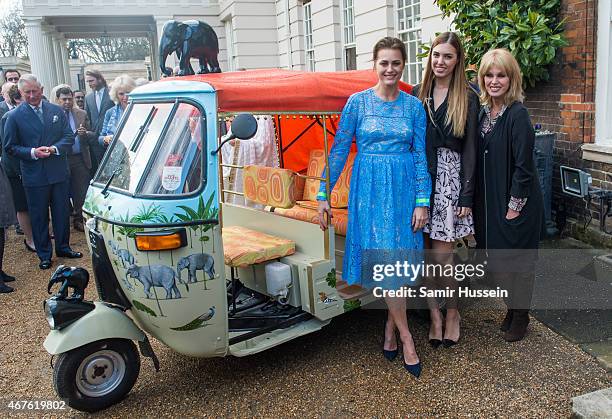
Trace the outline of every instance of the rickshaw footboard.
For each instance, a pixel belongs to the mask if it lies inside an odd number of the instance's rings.
[[[149,341],[147,336],[145,334],[145,339],[142,341],[138,341],[139,349],[142,356],[149,358],[152,360],[156,372],[160,372],[160,364],[158,359]]]

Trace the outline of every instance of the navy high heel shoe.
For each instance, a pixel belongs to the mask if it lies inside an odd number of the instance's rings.
[[[436,349],[443,344],[443,341],[439,339],[429,339],[429,342],[431,346],[435,349]]]
[[[386,359],[391,362],[392,361],[394,361],[398,354],[398,349],[394,350],[387,350],[383,349],[383,354]]]
[[[418,379],[420,377],[422,370],[422,365],[420,361],[416,364],[411,365],[404,362],[404,368],[412,375],[416,378]]]
[[[383,347],[383,354],[386,359],[391,362],[392,361],[397,357],[398,353],[399,346],[398,344],[398,348],[394,350],[385,350],[384,347]],[[384,346],[384,341],[386,330],[386,322],[385,320],[383,331],[383,346]],[[397,337],[394,331],[394,335],[397,342]]]

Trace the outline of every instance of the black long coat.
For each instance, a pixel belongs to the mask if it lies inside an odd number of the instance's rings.
[[[477,180],[474,210],[475,232],[478,247],[482,249],[537,249],[540,238],[544,236],[544,211],[543,200],[533,155],[535,133],[526,108],[520,102],[514,102],[498,119],[492,131],[480,138],[477,155]],[[511,196],[528,199],[519,216],[511,220],[506,219],[509,201]],[[536,252],[511,252],[515,255],[523,255],[532,260]],[[479,122],[479,134],[486,114],[482,111]]]

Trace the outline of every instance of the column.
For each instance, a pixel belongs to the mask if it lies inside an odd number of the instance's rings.
[[[62,60],[64,76],[66,83],[70,85],[74,88],[77,86],[72,86],[72,79],[69,66],[69,59],[67,47],[66,43],[66,39],[62,36],[59,40],[60,46],[61,60]]]
[[[45,87],[45,90],[48,94],[58,83],[58,78],[56,66],[56,57],[55,57],[53,45],[49,29],[43,27],[43,38],[45,47],[46,57],[46,64],[48,68],[49,72],[50,80],[49,78],[50,85]],[[51,98],[48,99],[52,100]]]
[[[151,76],[153,81],[159,80],[161,76],[159,65],[158,41],[157,32],[156,30],[150,33],[148,37],[150,45],[150,54]]]
[[[53,33],[51,36],[51,41],[53,48],[57,78],[58,84],[66,84],[67,82],[65,78],[63,62],[62,61],[63,57],[61,51],[61,44],[57,38],[57,34]]]
[[[42,27],[42,17],[24,17],[24,22],[28,40],[28,53],[31,66],[31,70],[32,74],[36,75],[41,84],[46,87],[51,84],[51,78],[46,61],[47,57],[46,56]]]

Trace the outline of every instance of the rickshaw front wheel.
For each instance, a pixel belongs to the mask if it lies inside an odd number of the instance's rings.
[[[80,411],[91,412],[99,411],[119,402],[129,393],[136,381],[140,371],[140,358],[137,348],[131,340],[121,339],[107,339],[91,343],[59,355],[54,367],[53,381],[57,395],[71,407]]]

